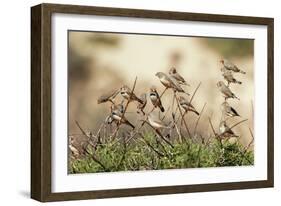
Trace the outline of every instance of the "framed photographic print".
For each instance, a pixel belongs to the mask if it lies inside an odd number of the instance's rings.
[[[149,195],[273,187],[274,172],[273,163],[274,146],[273,139],[273,99],[273,19],[269,18],[143,10],[50,4],[41,4],[31,8],[31,80],[31,117],[31,197],[42,202],[68,200]]]

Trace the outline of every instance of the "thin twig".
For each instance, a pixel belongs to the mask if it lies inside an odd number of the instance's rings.
[[[217,133],[215,131],[212,123],[210,117],[208,118],[209,122],[209,123],[213,132],[216,137],[217,135]]]
[[[125,106],[124,111],[121,116],[121,119],[118,121],[117,126],[115,130],[111,136],[110,135],[110,139],[113,137],[115,137],[120,127],[121,122],[124,117],[125,114],[129,104],[131,102],[131,98],[133,94],[136,84],[137,80],[137,76],[134,81],[133,87],[131,91],[127,102]]]
[[[119,162],[116,168],[117,168],[116,171],[119,171],[121,166],[125,159],[127,151],[126,137],[127,136],[123,135],[123,152],[122,157],[121,157]]]
[[[199,121],[203,113],[205,107],[207,103],[205,102],[204,106],[203,106],[202,110],[201,110],[196,122],[193,133],[193,135],[195,135]]]
[[[89,138],[90,138],[87,134],[82,128],[78,122],[78,121],[75,120],[75,122],[78,127],[82,133],[84,135]]]
[[[229,130],[230,130],[242,123],[248,120],[249,119],[246,119],[242,120],[238,122],[232,126],[231,126]]]
[[[254,141],[254,136],[252,130],[249,128],[250,133],[252,138],[248,145],[244,148],[245,153],[250,147],[253,143]]]
[[[215,138],[219,141],[221,149],[222,148],[223,148],[222,140],[221,140],[215,131],[215,130],[211,121],[210,117],[208,118],[209,122],[209,123],[214,134]]]
[[[194,97],[201,85],[201,81],[196,88],[193,94],[192,95],[191,100],[190,98],[190,103],[191,103]]]
[[[163,157],[166,156],[157,150],[147,141],[143,135],[144,134],[139,133],[139,134],[143,140],[147,145],[147,146],[153,150],[159,157]]]
[[[182,142],[182,137],[180,132],[175,121],[175,116],[173,112],[172,115],[173,123],[174,125],[180,141],[181,144]]]
[[[187,132],[189,136],[190,139],[191,137],[191,135],[188,127],[186,122],[184,118],[184,116],[180,107],[180,105],[178,99],[176,97],[176,93],[174,92],[175,97],[177,104],[179,110],[183,121]]]

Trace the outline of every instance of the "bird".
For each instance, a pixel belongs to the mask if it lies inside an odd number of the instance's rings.
[[[163,106],[162,107],[162,103],[159,95],[156,89],[156,87],[152,86],[150,89],[150,91],[149,96],[151,101],[153,105],[153,106],[157,108],[158,107],[161,111],[162,112],[166,111],[165,110]]]
[[[120,90],[119,89],[117,90],[112,90],[107,92],[99,97],[97,101],[98,104],[104,103],[109,101],[113,103],[114,103],[113,101],[115,97],[119,94]]]
[[[239,116],[240,116],[236,110],[232,107],[225,101],[226,102],[223,102],[221,106],[222,110],[222,112],[228,116],[232,117]]]
[[[143,103],[139,103],[137,107],[138,111],[138,114],[140,110],[142,113],[143,114],[145,114],[144,111],[143,111],[147,103],[146,93],[144,93],[140,95],[140,99],[142,102]]]
[[[219,127],[220,135],[219,133],[220,137],[237,137],[239,136],[235,134],[227,125],[225,121],[221,121]]]
[[[121,112],[122,113],[126,112],[125,111],[124,104],[123,106],[124,100],[123,100],[118,104],[112,104],[111,107],[111,111],[117,110]]]
[[[246,74],[246,72],[239,69],[236,65],[229,61],[225,59],[221,59],[223,60],[220,60],[220,63],[228,70],[230,70],[234,72],[238,72],[244,74]]]
[[[225,82],[219,81],[217,84],[217,86],[224,95],[225,99],[231,98],[235,98],[239,100],[240,100],[228,87],[223,83]]]
[[[223,73],[222,75],[227,82],[229,87],[230,82],[231,83],[243,84],[242,83],[242,82],[237,80],[233,77],[232,72],[224,68],[220,69],[224,72]]]
[[[120,90],[120,93],[123,97],[124,98],[128,100],[130,99],[130,101],[138,101],[139,103],[143,103],[131,90],[127,85],[123,85]]]
[[[148,121],[151,126],[157,130],[163,128],[170,128],[166,125],[164,124],[166,123],[162,123],[164,122],[160,120],[152,117],[152,115],[148,115]]]
[[[133,128],[133,129],[136,127],[125,118],[124,113],[123,113],[117,108],[115,109],[111,112],[111,118],[116,121],[121,122],[119,123],[125,124]]]
[[[169,71],[169,75],[173,78],[181,85],[185,85],[190,86],[185,80],[177,71],[175,67],[172,67]]]
[[[154,75],[157,76],[162,84],[167,88],[171,88],[175,91],[185,93],[189,95],[188,93],[184,91],[176,81],[172,79],[166,74],[162,72],[158,72]]]
[[[179,103],[181,107],[185,110],[185,112],[189,111],[193,112],[198,115],[200,114],[196,111],[196,110],[193,105],[182,96],[180,96],[179,98],[178,96]]]

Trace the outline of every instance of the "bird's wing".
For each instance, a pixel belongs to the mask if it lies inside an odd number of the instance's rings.
[[[230,109],[232,113],[233,113],[238,116],[239,116],[239,115],[235,109],[231,107]]]
[[[185,80],[180,74],[176,73],[173,75],[174,78],[182,82],[185,82]]]

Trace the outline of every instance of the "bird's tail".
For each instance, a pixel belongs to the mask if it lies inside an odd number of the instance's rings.
[[[246,72],[241,70],[239,72],[243,74],[246,74]]]
[[[233,96],[233,97],[239,100],[240,100],[239,96],[238,98],[234,93]]]
[[[185,86],[189,86],[191,85],[186,82],[182,82],[180,84]]]
[[[199,116],[199,111],[198,113],[195,109],[193,112]]]
[[[135,129],[135,126],[128,121],[127,119],[125,122],[126,124],[134,129]]]
[[[161,105],[159,105],[159,107],[161,111],[161,112],[165,112],[165,110],[163,106]]]

